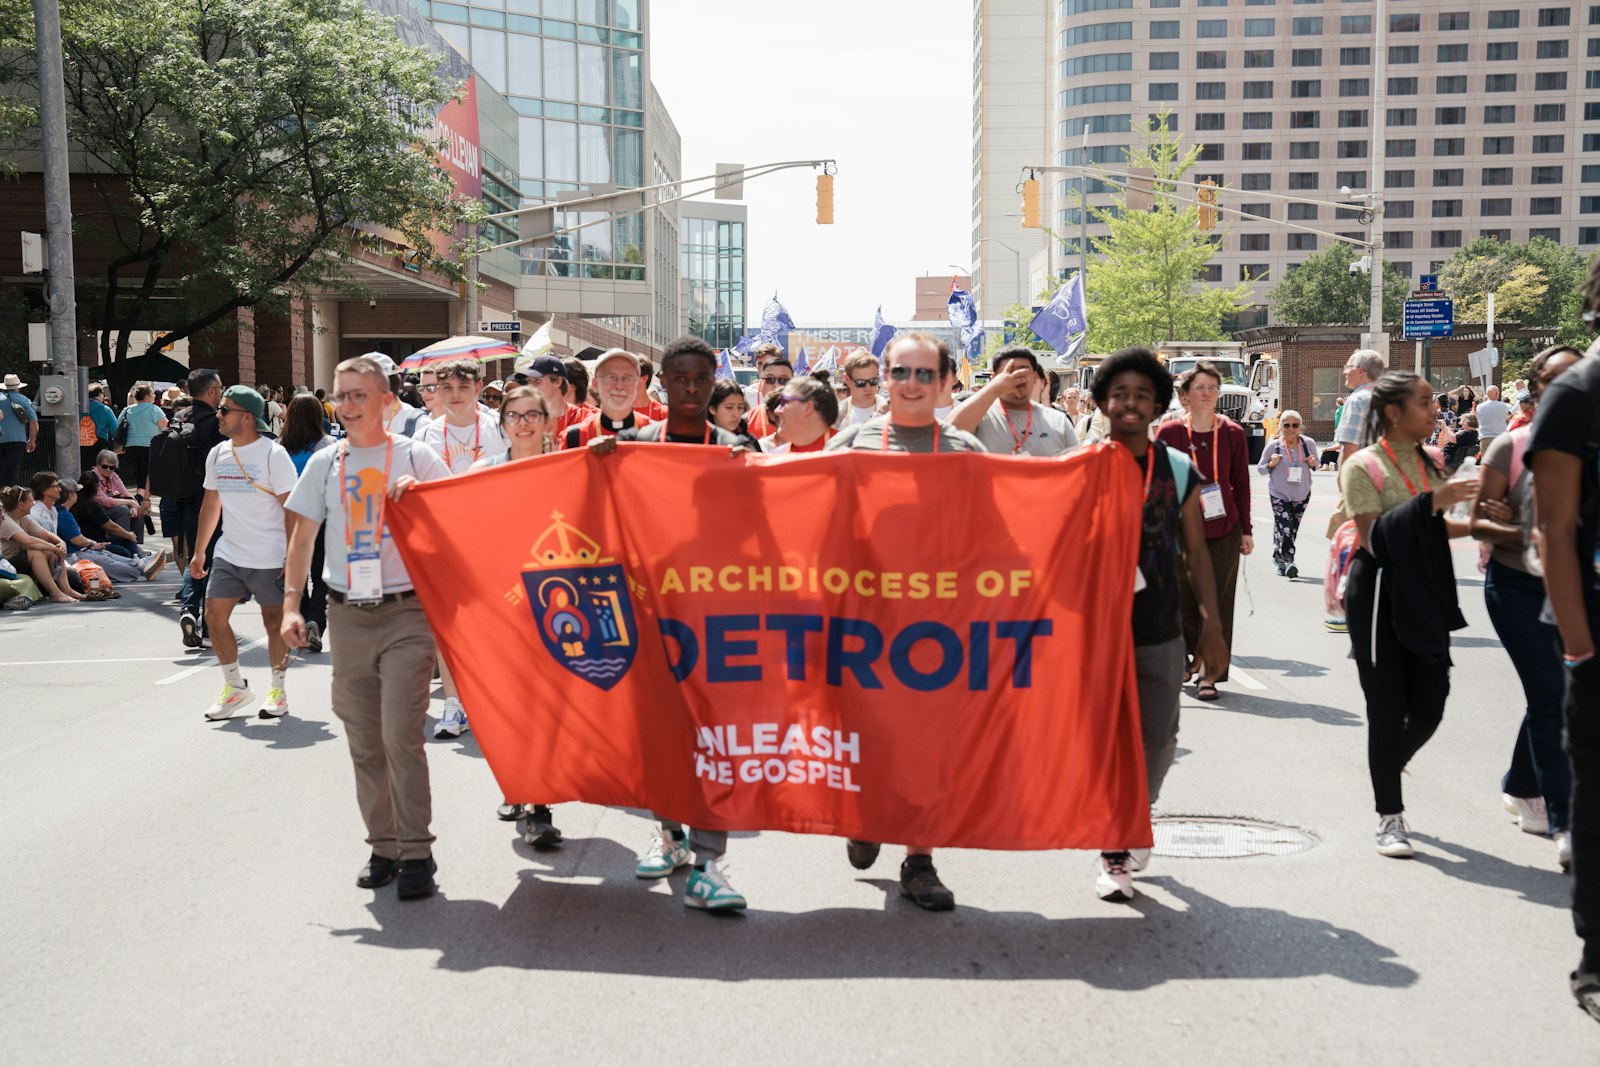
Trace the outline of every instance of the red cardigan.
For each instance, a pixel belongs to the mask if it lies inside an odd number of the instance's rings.
[[[1163,424],[1157,432],[1156,440],[1188,455],[1198,468],[1201,485],[1214,481],[1221,484],[1226,511],[1223,517],[1205,521],[1205,535],[1209,541],[1221,538],[1238,526],[1244,536],[1252,536],[1247,440],[1243,429],[1236,423],[1218,413],[1214,431],[1190,433],[1184,421],[1174,420]]]

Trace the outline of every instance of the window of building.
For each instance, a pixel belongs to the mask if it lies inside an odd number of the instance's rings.
[[[1149,56],[1150,70],[1179,70],[1179,52],[1152,52]]]
[[[1562,91],[1566,90],[1568,83],[1567,71],[1536,72],[1535,79],[1535,91]]]
[[[1320,128],[1320,112],[1314,111],[1291,111],[1289,115],[1291,129],[1311,129]]]
[[[1197,7],[1227,7],[1227,0],[1197,0]]]
[[[1210,263],[1202,267],[1200,273],[1200,279],[1205,282],[1212,283],[1220,283],[1222,280],[1222,265],[1218,263]]]
[[[1297,142],[1289,142],[1290,160],[1314,160],[1320,158],[1320,143],[1313,141],[1301,141]]]
[[[1536,58],[1541,60],[1550,59],[1567,59],[1569,54],[1569,42],[1563,39],[1539,41],[1536,45]]]
[[[1434,142],[1434,154],[1440,156],[1457,156],[1465,154],[1465,138],[1437,138]]]
[[[1388,63],[1398,65],[1418,64],[1420,60],[1420,46],[1390,46],[1388,50]]]
[[[1178,83],[1151,83],[1148,88],[1149,99],[1153,101],[1176,101],[1178,97]]]
[[[1359,97],[1364,98],[1370,96],[1370,78],[1345,78],[1339,80],[1339,97]]]
[[[1535,135],[1532,139],[1531,151],[1536,154],[1561,153],[1564,149],[1564,135]]]
[[[1245,18],[1244,23],[1244,37],[1269,37],[1275,35],[1275,18]]]
[[[1272,99],[1274,94],[1274,83],[1270,81],[1248,81],[1243,83],[1243,98],[1248,99]]]
[[[1497,29],[1515,29],[1520,27],[1520,10],[1490,10],[1488,14],[1487,27],[1492,30]]]
[[[1273,129],[1273,112],[1245,112],[1242,117],[1242,124],[1244,129],[1255,130],[1262,130]]]
[[[1559,227],[1544,228],[1534,227],[1529,229],[1529,239],[1530,241],[1541,237],[1558,244],[1561,242],[1561,231]]]
[[[1207,132],[1225,130],[1225,113],[1200,113],[1195,115],[1195,130]]]
[[[1287,251],[1315,251],[1317,247],[1317,235],[1304,233],[1291,232],[1287,235],[1286,244]]]
[[[1366,189],[1368,182],[1368,173],[1364,171],[1340,171],[1335,174],[1335,185],[1352,189]],[[1347,217],[1355,217],[1354,213]]]
[[[1337,142],[1336,155],[1338,159],[1347,159],[1368,158],[1368,142],[1364,140],[1344,140]]]
[[[1508,42],[1490,42],[1486,44],[1485,59],[1490,62],[1501,61],[1515,61],[1518,57],[1518,43],[1514,41]]]
[[[1318,220],[1318,205],[1291,203],[1286,206],[1286,218],[1290,221],[1296,221],[1301,222]]]
[[[1179,128],[1177,116],[1169,112],[1148,115],[1146,128],[1153,132],[1160,132],[1163,128],[1169,131],[1175,131]]]
[[[1595,58],[1600,57],[1600,37],[1587,39],[1586,55],[1590,58]]]
[[[1386,217],[1398,219],[1410,219],[1414,217],[1415,211],[1415,205],[1413,201],[1396,201],[1385,204],[1384,211]]]
[[[1384,189],[1397,188],[1412,188],[1415,184],[1415,170],[1385,170]]]
[[[1517,87],[1517,75],[1513,73],[1500,73],[1485,75],[1485,91],[1491,93],[1498,93],[1515,92]],[[1461,82],[1465,83],[1465,77],[1462,77]]]
[[[1387,156],[1397,158],[1414,157],[1416,153],[1416,139],[1387,139],[1385,146],[1385,152]]]
[[[1244,52],[1244,68],[1251,69],[1273,68],[1275,55],[1273,50],[1248,50]]]
[[[1443,31],[1463,31],[1469,29],[1471,15],[1467,12],[1455,12],[1453,13],[1439,13],[1438,18],[1438,30]]]
[[[1469,46],[1465,44],[1442,44],[1437,46],[1436,59],[1437,63],[1459,63],[1468,61],[1469,53]]]
[[[1197,160],[1208,162],[1225,160],[1225,150],[1223,145],[1216,143],[1201,143]]]
[[[1291,82],[1291,98],[1315,98],[1321,96],[1321,80],[1296,80]]]
[[[1400,14],[1390,14],[1389,19],[1389,33],[1400,33],[1419,32],[1421,27],[1421,15],[1414,13],[1404,13]]]
[[[1226,98],[1226,82],[1196,82],[1195,87],[1196,91],[1195,98],[1199,100],[1222,100]]]
[[[1123,114],[1093,116],[1064,120],[1058,127],[1062,139],[1077,138],[1086,132],[1095,134],[1131,132],[1131,116]]]
[[[1368,112],[1364,110],[1340,110],[1338,114],[1338,127],[1343,128],[1365,128],[1368,124]]]
[[[1594,134],[1584,133],[1582,143],[1582,151],[1587,152],[1600,151],[1600,134]]]
[[[1153,21],[1149,23],[1151,39],[1178,39],[1180,23],[1176,20],[1164,21]]]
[[[1580,181],[1586,184],[1591,183],[1600,183],[1600,165],[1585,165],[1581,167]]]
[[[1263,282],[1270,281],[1270,264],[1241,264],[1239,269],[1241,281],[1250,282]]]
[[[1223,51],[1199,51],[1195,53],[1196,69],[1209,70],[1222,69],[1226,68],[1227,53]]]
[[[1536,166],[1531,169],[1531,178],[1532,184],[1552,184],[1557,185],[1562,184],[1564,175],[1564,166]]]
[[[1417,124],[1417,108],[1391,108],[1386,110],[1386,125],[1391,126],[1413,126]]]
[[[1372,31],[1372,15],[1345,15],[1340,17],[1340,33],[1347,35],[1370,35]]]
[[[1317,67],[1322,65],[1322,49],[1294,49],[1291,54],[1293,67]]]
[[[1063,109],[1098,103],[1131,101],[1131,83],[1126,83],[1085,86],[1063,91],[1060,95],[1060,101]],[[1174,100],[1177,85],[1173,83]]]
[[[1594,226],[1590,227],[1579,227],[1578,232],[1578,244],[1586,246],[1589,245],[1600,244],[1600,226]]]
[[[1319,17],[1300,17],[1292,19],[1292,36],[1321,36],[1323,31],[1323,19]]]
[[[1242,153],[1242,159],[1248,161],[1266,161],[1272,159],[1272,142],[1246,142],[1241,145]]]
[[[1435,125],[1465,125],[1467,108],[1463,107],[1435,108]]]
[[[1500,136],[1498,137],[1485,137],[1483,144],[1483,151],[1485,155],[1509,155],[1514,154],[1514,136]]]
[[[1227,19],[1200,19],[1195,22],[1196,38],[1219,38],[1227,36]]]
[[[1240,235],[1240,251],[1247,252],[1263,252],[1270,251],[1270,235],[1264,234],[1247,233]]]
[[[1432,234],[1431,246],[1436,249],[1443,248],[1459,248],[1462,244],[1462,234],[1460,230],[1434,230]]]
[[[1318,189],[1319,175],[1315,172],[1291,172],[1288,176],[1288,188],[1292,191],[1309,191]]]
[[[1515,105],[1491,105],[1484,108],[1484,123],[1489,124],[1505,124],[1514,123],[1516,110]]]
[[[1543,8],[1538,11],[1537,26],[1542,28],[1571,26],[1571,10],[1569,6],[1561,8]]]
[[[1418,79],[1414,77],[1392,77],[1387,80],[1387,93],[1391,96],[1413,96],[1418,94]]]
[[[1498,217],[1511,215],[1511,198],[1487,198],[1480,201],[1480,215],[1484,217]]]
[[[1409,231],[1397,231],[1384,234],[1385,248],[1394,249],[1409,249],[1413,247],[1413,234]]]
[[[1529,203],[1529,215],[1543,216],[1560,214],[1562,198],[1558,197],[1531,197]]]
[[[1073,15],[1111,9],[1121,9],[1134,7],[1132,0],[1062,0],[1059,11],[1063,15]]]
[[[1460,168],[1448,168],[1446,169],[1434,169],[1433,174],[1433,186],[1438,187],[1458,187],[1464,185],[1464,170]]]
[[[1584,196],[1579,198],[1579,213],[1584,214],[1595,214],[1600,213],[1600,196]]]
[[[1441,76],[1436,79],[1436,93],[1441,95],[1464,94],[1467,90],[1467,79],[1465,75],[1457,76]],[[1514,84],[1514,75],[1512,76]]]
[[[1481,184],[1485,186],[1508,186],[1512,184],[1512,168],[1508,167],[1483,168],[1481,179]]]
[[[1591,101],[1584,104],[1583,118],[1587,122],[1600,121],[1600,102]]]
[[[1092,73],[1101,73],[1109,71],[1123,71],[1132,69],[1132,53],[1103,53],[1092,55],[1076,57],[1063,62],[1061,69],[1062,76],[1069,77]]]
[[[1112,40],[1132,39],[1132,22],[1108,22],[1072,27],[1063,32],[1061,39],[1061,48]]]
[[[1543,103],[1533,105],[1533,122],[1560,122],[1565,121],[1566,113],[1566,106],[1563,102],[1558,104]]]
[[[1272,174],[1257,172],[1241,174],[1240,185],[1241,191],[1270,191],[1272,184]]]
[[[1239,214],[1268,219],[1271,219],[1271,203],[1244,203],[1239,206]]]
[[[1339,50],[1339,61],[1342,66],[1362,66],[1371,64],[1371,47],[1344,47]]]

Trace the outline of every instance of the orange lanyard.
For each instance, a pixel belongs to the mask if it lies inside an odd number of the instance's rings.
[[[880,438],[880,453],[888,451],[888,439],[892,421],[886,420],[882,427]],[[940,431],[937,419],[933,422],[933,445],[932,452],[936,454],[940,451]],[[1030,410],[1030,423],[1031,421],[1031,408]]]
[[[1153,476],[1153,471],[1156,461],[1154,449],[1154,442],[1147,446],[1145,480],[1143,494],[1143,499],[1148,503]]]
[[[348,551],[353,548],[354,536],[351,520],[350,503],[351,496],[346,479],[346,460],[349,449],[348,438],[340,452],[339,467],[339,480],[341,499],[344,512],[345,539]],[[376,532],[374,540],[375,547],[381,543],[383,532],[383,514],[387,497],[392,451],[393,438],[389,435],[386,439],[386,454],[382,486],[378,494],[377,510],[374,519]]]
[[[1212,445],[1213,465],[1210,483],[1217,483],[1220,444],[1220,417],[1212,432]],[[1201,470],[1194,444],[1194,434],[1189,416],[1185,415],[1184,422],[1188,443],[1188,448],[1195,463],[1196,471]]]
[[[480,457],[481,417],[474,422],[473,444],[471,450],[472,458],[474,462]],[[447,420],[444,424],[445,449],[444,462],[446,467],[450,467],[452,454],[451,446],[453,439]]]
[[[1031,426],[1033,415],[1033,406],[1030,402],[1028,410],[1028,417],[1022,434],[1019,436],[1010,418],[1009,413],[1002,408],[1002,412],[1008,429],[1013,437],[1015,443],[1012,454],[1019,454],[1022,450],[1028,437],[1031,433]]]
[[[1386,438],[1380,438],[1379,442],[1383,449],[1399,472],[1407,489],[1414,498],[1419,492],[1401,467]],[[1419,461],[1419,468],[1422,479],[1424,492],[1432,491],[1425,464]]]

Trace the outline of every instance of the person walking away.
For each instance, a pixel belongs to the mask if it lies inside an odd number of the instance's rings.
[[[1268,475],[1269,499],[1274,518],[1273,539],[1273,559],[1279,575],[1295,579],[1299,573],[1295,562],[1297,534],[1311,494],[1312,482],[1311,474],[1316,469],[1318,453],[1316,442],[1302,433],[1303,420],[1298,410],[1288,409],[1280,416],[1278,436],[1268,443],[1257,464],[1258,472]]]
[[[22,457],[35,451],[38,428],[38,416],[32,404],[22,391],[22,382],[16,374],[6,374],[0,386],[0,489],[18,483]]]
[[[976,437],[936,417],[936,407],[949,390],[951,369],[943,342],[928,333],[916,331],[897,334],[883,351],[889,383],[889,405],[886,413],[840,431],[827,446],[829,450],[851,449],[875,453],[891,452],[912,453],[985,452],[984,446]],[[950,911],[956,906],[953,892],[941,882],[933,860],[932,848],[909,843],[900,870],[900,893],[927,911]],[[854,869],[869,870],[879,855],[881,843],[852,839],[847,841],[847,857]]]
[[[1410,372],[1388,372],[1371,389],[1369,436],[1377,441],[1346,461],[1339,474],[1344,498],[1357,529],[1360,547],[1349,567],[1345,603],[1349,634],[1369,717],[1368,762],[1379,822],[1375,837],[1378,854],[1395,858],[1413,857],[1401,786],[1402,771],[1440,725],[1449,689],[1450,633],[1467,625],[1458,605],[1449,538],[1467,534],[1466,523],[1444,518],[1452,505],[1473,500],[1479,487],[1476,478],[1446,480],[1444,466],[1422,447],[1436,420],[1434,396],[1426,380]]]
[[[137,493],[142,493],[145,501],[151,500],[149,481],[149,464],[150,444],[157,433],[167,428],[168,420],[160,408],[153,402],[154,394],[150,385],[139,385],[134,390],[134,402],[122,411],[117,432],[123,447],[122,457],[125,468],[124,481]]]
[[[191,559],[198,549],[209,555],[215,546],[196,544],[201,508],[205,498],[204,481],[206,459],[212,450],[224,441],[216,411],[224,392],[218,372],[201,367],[190,372],[185,386],[192,401],[186,414],[175,414],[159,445],[152,441],[150,481],[155,492],[163,497],[172,496],[177,507],[178,533],[183,543],[179,557]],[[186,567],[180,592],[180,630],[185,648],[204,648],[207,633],[205,619],[206,580]]]
[[[389,378],[373,360],[359,357],[341,362],[335,370],[335,403],[347,436],[336,446],[314,453],[286,506],[295,517],[286,573],[297,576],[307,573],[318,532],[322,529],[332,621],[339,636],[332,646],[332,708],[345,727],[370,857],[356,877],[358,888],[376,889],[398,879],[397,894],[401,900],[419,899],[435,893],[437,865],[432,855],[431,800],[424,731],[436,645],[424,611],[383,520],[386,506],[414,485],[450,476],[439,456],[422,441],[388,432]],[[281,634],[290,647],[305,647],[308,635],[301,609],[302,588],[291,583],[285,587]]]
[[[984,387],[954,410],[950,418],[951,425],[975,435],[988,452],[1003,455],[1053,456],[1064,454],[1078,447],[1078,438],[1070,418],[1059,410],[1030,399],[1045,375],[1034,351],[1022,345],[1010,345],[1001,349],[991,360],[992,377]]]
[[[1253,552],[1246,436],[1240,425],[1216,413],[1222,380],[1220,372],[1209,360],[1201,360],[1179,378],[1178,389],[1188,403],[1185,418],[1168,422],[1157,431],[1156,441],[1188,453],[1200,479],[1199,497],[1215,584],[1224,643],[1232,654],[1233,613],[1240,558]],[[1197,656],[1202,620],[1194,588],[1186,584],[1181,586],[1185,642],[1192,660],[1190,670],[1199,680],[1196,698],[1209,701],[1218,699],[1217,683],[1227,681],[1227,665],[1207,664]]]
[[[1556,843],[1557,861],[1564,870],[1571,865],[1571,848],[1569,811],[1570,769],[1561,745],[1563,679],[1559,639],[1553,626],[1540,622],[1546,594],[1537,557],[1529,543],[1536,513],[1531,471],[1527,470],[1526,451],[1531,429],[1525,426],[1512,429],[1487,446],[1480,474],[1481,490],[1471,523],[1473,535],[1491,550],[1485,568],[1484,593],[1490,619],[1521,681],[1527,706],[1502,783],[1502,804],[1525,832],[1551,835]],[[1534,397],[1581,358],[1581,353],[1569,346],[1553,346],[1537,354],[1528,366]]]
[[[1533,471],[1538,510],[1539,550],[1549,608],[1545,621],[1553,621],[1559,632],[1565,681],[1563,704],[1566,748],[1573,777],[1570,808],[1574,926],[1583,946],[1577,968],[1571,975],[1571,990],[1581,1006],[1600,1022],[1600,662],[1595,655],[1595,634],[1600,628],[1600,429],[1600,359],[1596,359],[1598,340],[1578,363],[1543,390],[1525,457]],[[1600,328],[1600,264],[1592,266],[1584,292],[1584,313],[1593,328]]]
[[[1511,408],[1500,397],[1499,387],[1491,385],[1486,389],[1486,399],[1477,404],[1474,414],[1477,416],[1480,436],[1485,446],[1496,438],[1507,432]]]
[[[1176,754],[1180,701],[1185,659],[1179,571],[1184,570],[1195,593],[1203,620],[1199,643],[1203,661],[1227,667],[1228,652],[1223,640],[1198,494],[1199,480],[1186,454],[1168,446],[1152,446],[1148,430],[1156,415],[1170,404],[1173,386],[1170,374],[1149,348],[1124,348],[1103,362],[1091,385],[1096,406],[1107,414],[1109,439],[1127,449],[1139,466],[1145,489],[1132,619],[1142,742],[1150,805],[1154,805]],[[1136,896],[1131,874],[1148,866],[1150,850],[1118,848],[1102,852],[1095,888],[1102,900],[1129,902]]]
[[[89,385],[87,410],[80,419],[81,469],[87,469],[94,465],[96,457],[100,451],[113,449],[119,425],[118,415],[104,402],[104,388],[97,382]]]
[[[241,674],[237,638],[231,626],[231,613],[246,596],[256,599],[267,632],[271,685],[258,714],[263,719],[279,718],[289,713],[285,688],[289,649],[280,633],[289,519],[284,504],[297,479],[294,466],[283,446],[261,435],[268,429],[263,398],[248,386],[238,385],[226,390],[217,409],[218,426],[228,439],[214,448],[206,459],[205,493],[195,550],[189,568],[196,581],[210,576],[205,604],[208,629],[224,679],[222,692],[204,715],[210,721],[224,720],[249,707],[255,698]],[[206,547],[219,527],[219,518],[223,528],[209,552]]]
[[[284,431],[279,442],[288,453],[297,475],[302,475],[312,456],[336,443],[325,431],[322,405],[312,394],[304,393],[293,397],[285,410]],[[327,630],[327,600],[328,580],[324,572],[325,564],[322,530],[314,541],[310,567],[302,585],[301,611],[306,625],[306,647],[310,653],[321,653]],[[291,580],[297,583],[302,576],[296,575]],[[390,431],[395,432],[391,419]]]

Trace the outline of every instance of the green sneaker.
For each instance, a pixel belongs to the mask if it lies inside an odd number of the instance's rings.
[[[671,832],[659,827],[656,836],[649,850],[639,858],[635,870],[636,877],[642,879],[659,879],[669,877],[674,871],[691,863],[691,852],[686,838],[674,839]]]
[[[707,910],[742,910],[748,906],[745,897],[734,890],[717,867],[716,862],[707,862],[704,869],[693,869],[686,886],[684,901],[686,907]]]

